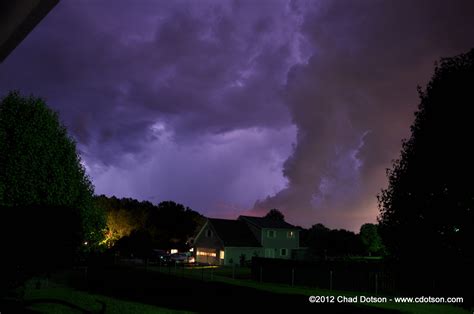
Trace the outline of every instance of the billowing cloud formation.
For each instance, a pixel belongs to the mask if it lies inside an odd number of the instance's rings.
[[[376,214],[375,195],[386,182],[384,172],[400,149],[400,140],[407,135],[417,101],[416,85],[426,83],[436,59],[465,51],[472,45],[473,28],[471,1],[317,1],[177,1],[100,2],[62,1],[0,67],[0,93],[15,89],[44,97],[56,109],[76,140],[97,192],[157,201],[173,198],[208,215],[230,217],[244,211],[256,212],[273,207],[282,208],[290,221],[307,226],[319,221],[334,227],[358,228],[364,221],[374,221]]]
[[[385,169],[389,167],[391,160],[397,158],[401,147],[401,139],[407,137],[414,111],[418,103],[416,86],[426,84],[433,71],[433,63],[443,56],[449,56],[467,51],[474,45],[474,23],[471,17],[474,12],[474,5],[467,1],[455,1],[448,3],[441,1],[327,1],[305,15],[302,33],[314,46],[314,53],[307,64],[294,66],[289,73],[286,91],[286,102],[290,110],[293,121],[298,128],[297,143],[293,155],[284,163],[284,173],[289,181],[288,187],[276,194],[256,204],[256,208],[278,207],[295,212],[299,222],[319,220],[332,226],[355,228],[368,221],[374,221],[377,214],[376,194],[386,185]]]
[[[279,95],[279,88],[298,53],[295,24],[284,5],[264,5],[257,15],[253,10],[253,6],[234,3],[211,3],[203,8],[186,3],[172,7],[166,2],[144,1],[134,5],[125,1],[113,6],[106,2],[89,5],[79,2],[61,3],[35,32],[42,32],[25,43],[2,67],[2,86],[20,87],[25,90],[45,95],[52,104],[61,111],[66,122],[80,142],[94,149],[94,156],[111,163],[111,155],[95,147],[106,143],[110,150],[121,149],[132,152],[142,149],[141,145],[149,143],[146,137],[153,124],[160,122],[171,125],[176,137],[184,137],[191,133],[218,133],[255,126],[272,127],[286,126],[290,119]]]
[[[93,173],[103,172],[95,181],[96,185],[103,187],[103,193],[113,194],[117,191],[126,191],[132,195],[140,195],[152,201],[170,199],[207,210],[207,214],[233,218],[247,209],[244,205],[252,204],[256,199],[267,193],[276,193],[284,187],[286,182],[281,174],[282,163],[291,150],[289,143],[293,140],[295,132],[294,127],[278,131],[263,129],[253,129],[237,130],[203,138],[202,141],[193,141],[184,146],[175,143],[166,131],[147,150],[152,157],[141,160],[132,154],[123,159],[119,167],[113,166],[102,169],[91,169]]]
[[[0,81],[2,93],[15,89],[45,97],[50,105],[59,111],[62,119],[78,142],[87,169],[93,180],[97,192],[157,201],[171,199],[184,203],[206,214],[228,216],[251,207],[255,200],[276,192],[285,186],[286,181],[281,172],[283,162],[289,156],[296,132],[281,94],[288,70],[308,53],[298,34],[302,21],[300,13],[294,11],[284,1],[263,3],[256,7],[250,3],[227,1],[199,3],[185,2],[171,4],[167,1],[113,2],[70,2],[62,1],[0,68]]]

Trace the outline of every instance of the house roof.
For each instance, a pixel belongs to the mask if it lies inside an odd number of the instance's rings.
[[[218,236],[223,242],[224,246],[237,247],[262,247],[258,241],[244,221],[236,220],[218,219],[210,218],[208,219]]]
[[[259,228],[266,228],[285,229],[297,229],[296,227],[284,221],[272,219],[270,218],[261,217],[247,216],[239,216],[239,220],[247,221],[247,222],[252,224]]]

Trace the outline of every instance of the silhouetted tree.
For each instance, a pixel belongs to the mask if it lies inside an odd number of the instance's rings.
[[[31,97],[23,97],[17,92],[12,92],[0,101],[0,200],[2,256],[9,257],[1,262],[8,262],[12,268],[2,268],[11,274],[16,269],[41,270],[41,266],[61,263],[72,258],[72,252],[77,252],[79,248],[86,250],[93,248],[100,242],[105,224],[103,212],[93,202],[93,187],[83,167],[74,142],[68,135],[65,127],[60,124],[57,114],[48,108],[42,99]]]
[[[305,241],[312,254],[318,257],[338,257],[362,255],[364,250],[360,237],[353,232],[342,229],[332,230],[320,223],[314,225],[305,233],[306,237]]]
[[[195,235],[200,227],[205,221],[204,217],[197,212],[176,202],[170,201],[166,201],[155,205],[147,201],[139,201],[129,198],[125,198],[119,199],[115,197],[107,197],[103,195],[95,197],[96,203],[106,211],[107,215],[107,223],[106,242],[112,248],[116,243],[121,245],[116,248],[122,252],[130,251],[133,254],[133,245],[128,244],[140,238],[145,238],[144,233],[149,239],[150,248],[156,248],[167,249],[172,248],[183,249],[187,248],[187,243],[188,239]],[[129,249],[124,250],[125,246]]]
[[[204,219],[200,214],[181,204],[170,201],[166,201],[160,203],[149,212],[145,224],[145,229],[149,231],[156,244],[157,247],[168,248],[174,247],[182,249],[186,248],[187,239],[195,235],[199,226],[203,225]]]
[[[471,183],[474,176],[474,167],[471,143],[474,136],[472,107],[474,103],[474,49],[467,53],[455,57],[441,59],[440,64],[436,66],[434,75],[424,91],[419,88],[420,103],[411,130],[411,138],[403,141],[400,159],[394,161],[392,169],[387,171],[389,186],[378,195],[379,200],[380,214],[379,218],[381,235],[391,254],[395,259],[409,263],[428,260],[439,263],[443,260],[451,262],[472,260],[473,252],[472,248],[474,212],[474,190]]]
[[[320,223],[314,225],[308,230],[305,242],[314,255],[318,256],[323,257],[327,256],[328,240],[330,229]]]
[[[128,235],[123,237],[116,241],[114,249],[119,251],[122,256],[142,258],[145,259],[150,257],[152,249],[154,248],[153,240],[149,232],[143,229],[139,229],[132,232]]]
[[[336,230],[332,230],[328,233],[327,240],[327,255],[336,257],[347,256],[358,256],[363,255],[364,251],[363,244],[359,236],[354,233],[354,232],[342,229],[338,229]]]
[[[267,218],[274,219],[272,220],[284,221],[284,217],[285,218],[283,213],[277,209],[272,209],[263,217]]]
[[[245,254],[241,254],[239,257],[239,260],[240,266],[244,266],[245,264],[246,259],[246,255]]]

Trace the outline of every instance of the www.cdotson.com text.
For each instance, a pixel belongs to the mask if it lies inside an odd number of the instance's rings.
[[[321,296],[313,295],[309,297],[309,303],[385,303],[389,302],[398,303],[423,303],[444,304],[448,304],[463,303],[463,297],[434,297],[430,296],[410,297],[391,297],[369,296]]]

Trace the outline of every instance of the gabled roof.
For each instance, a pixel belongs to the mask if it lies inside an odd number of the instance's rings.
[[[269,218],[262,217],[246,216],[239,216],[239,220],[248,222],[249,223],[259,228],[265,228],[286,229],[296,229],[298,228],[284,221],[277,220]]]
[[[223,242],[224,246],[237,247],[261,247],[260,244],[244,221],[236,220],[219,219],[209,218],[208,220],[214,229],[218,236]]]

